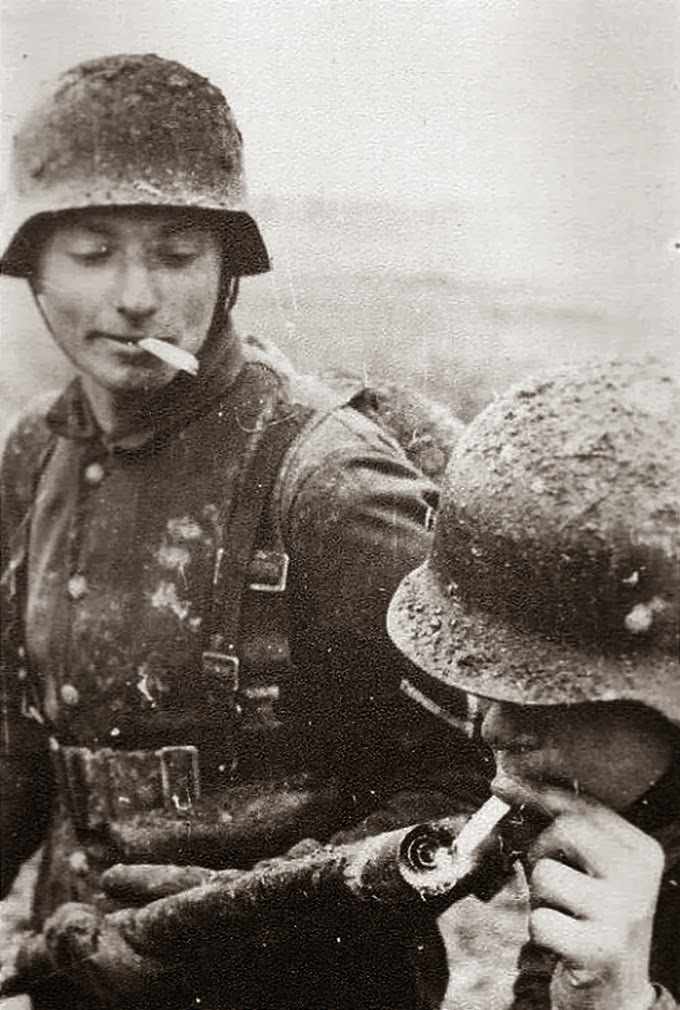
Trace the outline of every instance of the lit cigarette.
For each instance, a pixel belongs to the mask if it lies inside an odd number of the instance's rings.
[[[455,851],[460,857],[471,858],[479,847],[491,836],[502,820],[511,810],[511,806],[496,796],[491,796],[464,826],[456,838],[454,844]]]
[[[197,375],[199,368],[199,362],[195,356],[189,352],[165,341],[150,337],[139,340],[137,346],[152,354],[176,369],[184,371],[193,376]]]

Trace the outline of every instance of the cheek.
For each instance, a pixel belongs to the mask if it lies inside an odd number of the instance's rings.
[[[592,740],[573,741],[564,752],[564,770],[566,778],[572,778],[580,783],[583,788],[589,792],[596,791],[602,777],[603,761],[603,750],[602,743],[596,745]]]
[[[561,770],[567,780],[578,785],[579,789],[608,805],[618,806],[618,796],[630,781],[632,768],[630,752],[621,747],[619,739],[601,731],[596,733],[582,731],[571,736],[561,750]]]
[[[198,331],[208,328],[213,315],[217,296],[217,289],[209,288],[201,290],[191,290],[182,301],[182,315],[187,326]]]
[[[185,327],[197,335],[206,335],[213,316],[219,290],[219,269],[208,266],[203,270],[193,270],[182,278],[170,278],[167,287],[168,306],[175,318],[181,318]]]
[[[95,320],[98,308],[101,304],[101,293],[92,279],[81,279],[75,284],[73,274],[46,272],[41,278],[36,290],[42,305],[57,337],[89,329]]]
[[[606,738],[581,719],[565,714],[561,722],[554,725],[552,729],[563,766],[563,770],[566,777],[580,780],[582,785],[586,788],[586,782],[597,778],[603,763],[603,756],[606,763],[608,742]]]

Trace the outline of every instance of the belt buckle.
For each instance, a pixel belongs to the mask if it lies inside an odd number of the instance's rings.
[[[196,747],[188,745],[162,747],[155,752],[159,762],[164,807],[171,813],[189,812],[200,797],[200,784],[199,753]]]
[[[234,654],[208,650],[203,652],[202,657],[203,673],[215,679],[235,693],[239,690],[239,675],[240,661],[238,656]]]
[[[290,558],[286,552],[267,550],[256,550],[251,561],[251,567],[258,573],[255,579],[247,584],[250,591],[268,593],[281,593],[285,592],[287,581]],[[271,579],[266,578],[271,574]]]

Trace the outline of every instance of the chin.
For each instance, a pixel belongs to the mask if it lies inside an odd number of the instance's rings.
[[[145,370],[135,369],[134,372],[123,370],[116,374],[108,373],[104,375],[94,375],[93,377],[99,386],[114,395],[118,394],[143,393],[160,389],[169,384],[174,377],[175,372],[170,370]]]

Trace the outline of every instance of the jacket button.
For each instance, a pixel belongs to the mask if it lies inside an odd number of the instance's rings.
[[[67,593],[71,600],[75,602],[83,598],[87,591],[87,583],[84,575],[76,574],[71,577],[67,583]]]
[[[105,475],[105,471],[103,465],[98,462],[92,462],[84,469],[84,478],[87,484],[94,486],[99,484],[103,479]]]
[[[79,700],[79,691],[74,685],[67,683],[62,686],[60,691],[61,697],[65,704],[69,706],[74,706],[78,704]]]
[[[71,853],[68,860],[71,871],[76,875],[83,877],[88,873],[89,867],[89,863],[87,853],[82,850],[76,850]]]

